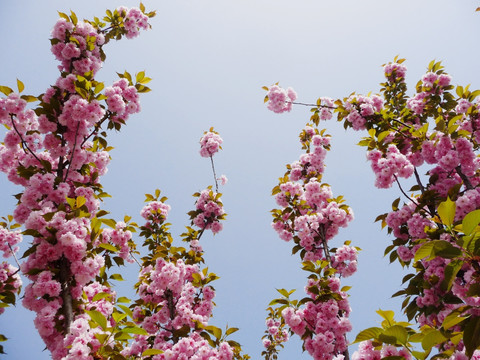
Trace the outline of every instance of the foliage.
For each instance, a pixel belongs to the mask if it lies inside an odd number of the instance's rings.
[[[479,318],[480,293],[477,285],[480,279],[478,234],[480,221],[479,170],[478,152],[480,145],[480,108],[478,98],[480,91],[471,91],[468,86],[453,86],[441,63],[433,61],[428,65],[427,72],[417,84],[413,96],[407,96],[405,59],[396,58],[384,66],[386,81],[381,84],[380,94],[364,96],[355,93],[343,99],[320,98],[312,105],[310,123],[300,136],[304,149],[309,150],[306,132],[320,133],[315,127],[323,120],[330,120],[335,113],[346,129],[364,130],[369,133],[358,144],[367,148],[367,157],[376,176],[375,186],[386,189],[396,183],[404,198],[404,204],[399,197],[392,204],[392,211],[378,216],[376,220],[395,238],[385,251],[391,260],[413,270],[403,278],[405,288],[393,294],[404,298],[402,307],[409,321],[416,320],[418,328],[408,323],[393,321],[393,312],[378,311],[384,319],[381,328],[375,327],[364,330],[355,339],[361,343],[359,352],[353,353],[353,358],[409,358],[425,359],[435,350],[433,358],[459,359],[476,357],[480,355]],[[274,210],[274,220],[286,224],[296,221],[289,208],[284,211]],[[306,203],[301,194],[291,192],[286,194],[288,202],[299,203],[300,208]],[[416,185],[407,191],[403,189],[399,178],[414,178]],[[301,176],[307,176],[314,161],[304,161]],[[294,253],[302,248],[298,238],[292,236],[295,242]],[[310,210],[300,210],[295,216],[310,214]],[[291,237],[280,232],[280,237],[288,241]],[[299,231],[295,222],[288,230]],[[299,166],[293,163],[289,168],[292,172]],[[327,359],[338,355],[332,352]],[[269,103],[270,88],[266,98]],[[280,193],[276,187],[274,193]],[[291,326],[290,333],[295,332]]]

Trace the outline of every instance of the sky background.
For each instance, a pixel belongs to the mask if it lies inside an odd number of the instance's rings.
[[[213,125],[224,139],[223,151],[214,157],[217,173],[226,175],[230,181],[220,190],[228,216],[222,232],[214,237],[210,233],[202,238],[207,266],[221,278],[214,283],[217,293],[213,324],[223,328],[226,324],[242,329],[231,337],[240,342],[253,359],[259,359],[268,301],[277,296],[275,288],[297,289],[298,296],[303,297],[306,274],[300,270],[298,255],[291,256],[292,243],[282,242],[271,228],[270,210],[276,206],[270,192],[285,171],[285,164],[295,161],[301,153],[298,134],[309,119],[309,109],[301,106],[282,116],[269,112],[263,104],[265,93],[260,87],[277,83],[295,88],[301,102],[312,102],[322,95],[340,99],[353,93],[378,92],[383,78],[382,65],[398,55],[407,59],[407,82],[412,90],[432,59],[441,60],[454,83],[480,89],[478,36],[480,25],[480,13],[474,13],[479,1],[467,0],[363,0],[326,1],[322,0],[188,0],[162,1],[144,0],[147,10],[157,10],[157,16],[151,20],[152,28],[136,39],[110,43],[106,47],[107,61],[96,78],[109,84],[116,80],[116,72],[144,70],[154,80],[149,84],[153,91],[141,96],[142,112],[130,118],[122,131],[108,138],[114,148],[108,174],[103,179],[104,189],[113,196],[102,206],[120,221],[127,213],[139,222],[145,194],[160,188],[172,207],[170,218],[173,234],[178,235],[188,223],[187,213],[195,204],[191,194],[212,184],[210,162],[198,154],[198,139]],[[362,248],[357,275],[342,281],[350,286],[353,330],[350,340],[363,328],[379,325],[376,309],[393,309],[400,314],[400,301],[389,297],[399,289],[403,272],[399,265],[389,263],[382,253],[391,240],[374,220],[377,215],[389,211],[391,202],[400,195],[399,189],[378,190],[373,187],[374,177],[365,158],[365,150],[355,145],[364,134],[344,131],[341,125],[333,120],[322,124],[333,137],[323,182],[331,184],[335,196],[343,195],[357,218],[333,240],[332,246],[341,245],[347,239]],[[50,51],[50,31],[58,17],[57,11],[75,11],[79,19],[90,19],[120,5],[139,6],[136,1],[23,1],[0,0],[0,84],[15,88],[16,77],[25,82],[25,93],[39,95],[58,78],[57,63]],[[33,313],[22,308],[20,301],[16,308],[9,308],[0,318],[0,332],[7,336],[4,359],[51,358],[33,326]],[[15,203],[12,194],[20,192],[2,175],[0,179],[0,215],[12,214]],[[129,295],[139,267],[134,264],[122,270],[128,282],[117,285],[118,296]],[[301,355],[301,342],[291,341],[278,359],[309,359],[308,353]]]

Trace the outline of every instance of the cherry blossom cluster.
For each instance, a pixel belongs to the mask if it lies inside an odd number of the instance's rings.
[[[139,111],[138,89],[123,78],[101,93],[103,85],[92,78],[101,67],[104,56],[102,47],[106,41],[103,30],[95,23],[78,21],[73,13],[71,18],[63,13],[52,31],[52,52],[60,62],[60,77],[39,99],[41,104],[34,110],[27,108],[27,101],[36,100],[31,96],[17,94],[7,87],[1,87],[7,98],[0,98],[0,121],[7,129],[4,141],[0,146],[0,171],[5,172],[12,183],[25,187],[18,197],[19,202],[12,217],[25,228],[25,233],[33,237],[32,245],[27,252],[27,259],[20,267],[31,282],[26,288],[23,303],[25,307],[36,312],[35,325],[54,359],[90,358],[96,340],[93,334],[99,330],[90,328],[85,310],[94,309],[108,318],[112,312],[112,303],[105,300],[94,301],[84,295],[93,284],[97,284],[103,293],[108,293],[109,289],[94,281],[106,264],[106,249],[117,249],[119,259],[128,259],[132,235],[124,223],[118,223],[114,229],[93,229],[93,221],[99,210],[101,196],[105,196],[98,178],[105,174],[110,160],[105,139],[98,139],[98,131],[105,120],[124,120],[131,114]],[[7,232],[0,228],[0,251],[13,250],[22,237],[16,232]],[[79,322],[88,325],[89,341],[73,329]],[[127,12],[138,28],[145,28],[145,18],[139,19],[137,12]],[[122,24],[113,24],[111,31]],[[106,106],[100,102],[106,98]]]
[[[371,340],[360,342],[357,352],[356,350],[352,355],[352,360],[380,360],[387,357],[392,356],[402,357],[406,360],[412,360],[412,355],[408,350],[403,347],[399,349],[392,345],[384,345],[381,349],[377,349],[373,346]]]
[[[158,190],[155,200],[150,202],[142,209],[141,214],[147,222],[141,235],[156,239],[156,245],[151,255],[143,258],[144,262],[136,287],[139,298],[132,307],[133,319],[137,325],[146,331],[146,335],[137,335],[131,343],[122,350],[121,354],[126,357],[145,358],[141,355],[148,349],[156,349],[162,351],[150,358],[154,360],[163,360],[175,358],[192,359],[208,359],[231,360],[233,356],[233,348],[226,342],[221,342],[217,347],[213,347],[200,334],[202,328],[208,327],[214,305],[215,289],[206,283],[212,280],[211,275],[200,269],[198,263],[203,259],[195,257],[201,252],[198,237],[190,241],[191,248],[197,251],[192,259],[191,253],[184,249],[179,253],[175,252],[169,253],[171,249],[171,237],[165,224],[170,206],[164,203],[165,198],[158,200],[159,192]],[[146,243],[150,242],[147,237]]]
[[[268,349],[272,347],[272,345],[276,347],[285,342],[289,340],[289,336],[288,332],[285,328],[280,320],[269,317],[266,321],[266,325],[267,329],[268,337],[266,337],[262,340],[264,348]]]
[[[108,106],[108,110],[115,114],[111,121],[128,120],[129,115],[140,112],[139,95],[135,86],[129,84],[125,77],[116,82],[110,87],[105,88],[104,94],[107,98],[106,101]]]
[[[189,336],[181,339],[171,347],[162,349],[163,353],[153,356],[151,360],[163,360],[178,359],[207,360],[211,359],[216,360],[231,360],[233,357],[233,353],[232,349],[227,342],[223,342],[219,345],[218,349],[210,347],[208,342],[197,333],[193,333]],[[139,336],[139,341],[134,345],[136,348],[133,353],[141,353],[141,349],[145,349],[149,347],[145,336]],[[122,355],[127,356],[133,351],[125,351]]]
[[[2,296],[0,300],[2,305],[14,303],[14,302],[7,299],[14,298],[20,291],[22,284],[21,278],[17,268],[11,265],[6,262],[2,262],[0,265],[0,292],[1,296]],[[5,311],[5,306],[0,306],[0,315]]]
[[[10,230],[4,227],[0,226],[0,251],[3,252],[3,257],[8,258],[19,250],[17,244],[19,244],[22,240],[22,233],[18,230]]]
[[[215,234],[219,232],[223,229],[223,225],[219,222],[224,219],[226,215],[220,198],[220,194],[215,192],[210,187],[198,193],[198,198],[195,205],[196,210],[189,213],[192,220],[192,224],[203,230],[203,229],[210,230]]]
[[[126,37],[130,39],[135,37],[139,35],[140,30],[148,30],[149,26],[148,21],[148,16],[143,13],[140,9],[135,7],[127,8],[122,6],[122,7],[117,8],[117,12],[124,18],[123,22],[125,30],[127,31]]]
[[[280,315],[273,312],[272,319],[266,319],[272,324],[285,324],[289,327],[291,334],[295,334],[302,338],[306,350],[315,360],[342,360],[347,349],[346,333],[352,328],[348,317],[350,310],[346,293],[340,290],[340,276],[351,276],[357,269],[357,248],[346,245],[331,251],[327,243],[338,233],[340,227],[346,227],[353,218],[353,212],[340,198],[334,199],[330,186],[321,183],[326,153],[330,148],[330,138],[312,125],[307,125],[300,134],[300,141],[306,153],[301,155],[299,160],[287,166],[287,172],[273,192],[276,202],[282,208],[272,210],[274,220],[272,225],[282,239],[286,241],[294,240],[295,244],[294,252],[299,251],[306,270],[316,272],[315,276],[311,276],[305,289],[310,299],[302,307],[294,303],[283,308]],[[264,340],[266,359],[276,353],[276,347],[281,345],[282,339],[273,338],[272,333],[279,325],[271,326],[267,323],[269,335]],[[275,314],[280,319],[273,323]]]
[[[332,267],[337,270],[338,274],[343,277],[348,277],[354,274],[357,270],[357,258],[358,250],[352,246],[344,245],[337,249],[332,257]]]
[[[101,243],[112,244],[116,246],[119,250],[117,254],[120,257],[130,262],[135,261],[130,257],[131,249],[132,235],[131,231],[126,229],[127,225],[123,222],[117,222],[115,229],[104,228],[99,241],[94,244],[97,246]]]
[[[333,277],[329,277],[319,280],[309,279],[306,289],[307,294],[314,300],[306,303],[305,307],[301,309],[295,309],[291,307],[285,308],[282,312],[282,316],[287,324],[294,333],[303,338],[304,332],[308,332],[312,335],[305,339],[304,345],[309,354],[316,360],[339,360],[343,359],[343,354],[347,349],[346,333],[351,331],[352,327],[348,317],[351,310],[348,301],[346,293],[340,290],[340,282],[339,278]],[[319,297],[319,293],[328,297],[329,299],[325,301],[315,301]]]
[[[384,66],[384,72],[386,77],[393,83],[397,81],[401,81],[403,82],[405,78],[407,69],[406,66],[400,63],[396,62],[390,62]]]
[[[274,191],[277,204],[288,211],[278,210],[271,225],[283,240],[288,241],[293,239],[306,252],[301,256],[305,260],[313,261],[326,258],[326,243],[337,234],[340,227],[345,227],[353,218],[353,212],[351,208],[334,200],[330,186],[323,184],[319,181],[325,167],[324,162],[326,154],[330,144],[329,137],[320,135],[313,135],[310,142],[308,132],[313,127],[306,127],[299,136],[303,146],[309,141],[312,151],[301,155],[299,160],[288,166],[289,170],[279,185]]]
[[[101,57],[101,47],[105,41],[103,34],[101,33],[90,24],[86,22],[80,21],[76,24],[62,17],[55,25],[52,31],[51,49],[56,58],[62,63],[59,67],[60,71],[81,75],[91,72],[95,74],[101,67],[102,62]]]
[[[414,167],[407,158],[406,156],[401,153],[395,145],[391,144],[388,147],[385,158],[383,157],[382,152],[377,150],[373,150],[368,153],[368,158],[371,162],[371,167],[375,174],[376,178],[375,185],[379,188],[389,188],[398,177],[404,178],[408,178],[414,173]]]
[[[380,112],[383,107],[383,99],[376,95],[369,97],[364,96],[360,95],[352,95],[345,101],[344,106],[349,115],[345,118],[354,130],[363,130],[367,127],[365,125],[368,119],[369,119],[376,113]]]
[[[61,305],[55,300],[40,310],[40,315],[35,318],[35,326],[47,344],[49,349],[52,353],[52,358],[68,360],[83,359],[93,359],[92,354],[102,345],[95,335],[106,334],[99,327],[92,328],[89,323],[90,317],[86,314],[79,314],[75,316],[70,327],[69,332],[65,335],[59,334],[51,324],[55,324],[56,314]],[[83,288],[85,304],[83,310],[89,310],[94,309],[107,318],[111,316],[113,309],[112,303],[115,299],[115,293],[109,287],[104,286],[97,282],[93,282]],[[104,296],[100,299],[95,301],[94,297],[100,293]]]
[[[291,111],[292,107],[292,103],[297,99],[297,95],[295,91],[291,88],[285,89],[282,88],[277,85],[272,85],[268,90],[267,94],[265,99],[268,100],[267,104],[267,108],[272,111],[276,113],[282,113],[287,111]]]
[[[404,302],[409,317],[415,317],[419,325],[439,328],[447,317],[457,312],[472,317],[472,322],[479,313],[480,304],[473,288],[479,282],[478,261],[462,248],[463,239],[457,230],[448,227],[461,223],[468,214],[480,207],[480,166],[476,153],[479,148],[479,107],[474,94],[459,87],[456,92],[459,98],[455,99],[452,93],[451,77],[443,71],[439,63],[431,62],[428,71],[417,85],[415,95],[409,97],[405,95],[404,75],[394,77],[397,65],[389,64],[389,69],[386,73],[388,84],[384,84],[385,105],[383,110],[385,114],[374,123],[366,123],[370,136],[364,143],[369,149],[368,157],[376,176],[376,187],[390,187],[395,180],[408,200],[405,205],[398,207],[398,201],[393,205],[394,211],[379,217],[396,238],[387,251],[394,251],[389,258],[393,261],[397,257],[403,265],[410,264],[415,257],[418,261],[415,265],[417,273],[403,292],[408,300]],[[457,344],[447,340],[437,345],[440,351],[457,349],[451,359],[465,358],[464,346],[471,346],[461,341]],[[445,253],[438,251],[438,256],[425,256],[418,260],[416,254],[421,247],[436,245],[446,247]],[[416,185],[410,190],[415,192],[410,196],[402,188],[397,178],[407,178],[415,175]],[[453,200],[452,220],[447,220],[445,212],[438,208]],[[427,180],[425,184],[417,169],[423,165],[430,165],[426,172]],[[465,322],[451,327],[450,331],[464,332]],[[436,125],[434,131],[428,131],[433,121]],[[398,110],[403,107],[400,118]]]
[[[156,260],[155,266],[148,266],[143,268],[140,277],[142,278],[146,277],[149,281],[144,281],[139,287],[139,294],[145,303],[150,303],[155,304],[161,309],[153,314],[147,314],[139,307],[135,308],[136,320],[141,322],[141,326],[151,334],[155,334],[161,330],[160,325],[164,329],[170,329],[165,332],[166,335],[174,329],[179,329],[184,326],[195,327],[195,321],[207,325],[213,309],[213,305],[212,301],[215,295],[213,288],[209,286],[203,287],[201,293],[192,283],[194,274],[202,275],[197,265],[189,265],[184,263],[184,261],[179,259],[176,263],[165,261],[162,257]]]
[[[368,96],[354,95],[331,103],[326,109],[334,108],[339,120],[355,130],[368,130],[368,135],[359,144],[368,147],[368,157],[376,178],[375,186],[386,189],[396,182],[406,200],[405,205],[399,206],[400,198],[392,204],[394,210],[377,218],[395,237],[394,243],[387,248],[391,261],[398,259],[405,267],[415,259],[416,276],[412,274],[406,289],[396,293],[407,297],[403,304],[409,319],[417,319],[419,325],[438,329],[447,317],[461,314],[467,319],[452,326],[449,330],[466,335],[463,342],[442,341],[436,344],[439,351],[457,351],[450,359],[461,359],[479,344],[468,337],[466,328],[476,326],[480,308],[476,288],[480,279],[478,268],[478,248],[476,244],[476,229],[471,230],[472,212],[480,208],[480,163],[477,153],[480,148],[480,103],[477,92],[460,86],[452,93],[451,77],[445,73],[440,63],[433,61],[429,64],[427,72],[417,84],[415,94],[408,96],[405,79],[406,67],[402,64],[404,60],[395,58],[394,62],[384,65],[386,82],[382,84],[381,95]],[[321,170],[315,164],[323,164],[323,158],[313,159],[310,154],[317,150],[312,144],[319,131],[308,125],[300,135],[302,146],[307,152],[299,161],[290,165],[287,173],[273,192],[281,209],[273,210],[274,221],[273,226],[283,240],[295,242],[294,252],[300,251],[302,259],[327,261],[337,274],[344,276],[353,272],[356,267],[355,249],[347,246],[333,254],[326,253],[329,230],[322,221],[334,219],[321,212],[333,202],[330,188],[320,184]],[[360,359],[379,358],[389,356],[402,356],[407,359],[412,358],[405,349],[399,350],[393,347],[372,348],[371,343],[366,343],[354,357]],[[312,107],[311,121],[318,126],[319,120],[331,118],[324,110],[322,97]],[[301,333],[303,327],[300,309],[293,309],[283,315],[290,317],[289,325]],[[400,178],[413,178],[415,185],[408,191],[401,186]],[[314,200],[307,200],[307,186],[311,187]],[[417,170],[427,168],[426,177]],[[419,259],[418,252],[421,247],[424,257]],[[463,228],[475,233],[461,233]],[[320,251],[311,252],[316,245]],[[323,241],[317,245],[316,237]],[[341,210],[349,212],[344,205]],[[339,213],[339,219],[346,215]]]
[[[200,155],[203,157],[211,157],[221,149],[221,145],[223,141],[219,134],[212,129],[206,133],[201,137],[200,142],[201,149],[200,150]]]
[[[150,226],[151,223],[160,224],[164,222],[167,218],[169,212],[171,208],[170,205],[164,203],[160,201],[150,201],[141,211],[141,215],[147,222],[147,226]]]

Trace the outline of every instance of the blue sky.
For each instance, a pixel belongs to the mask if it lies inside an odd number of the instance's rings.
[[[260,87],[278,82],[296,89],[300,101],[311,102],[322,96],[343,97],[353,93],[378,92],[383,77],[381,65],[399,55],[407,59],[407,80],[412,89],[432,59],[441,60],[455,83],[480,88],[478,35],[480,24],[480,13],[475,13],[477,1],[415,0],[396,1],[384,0],[345,1],[304,0],[205,0],[143,1],[147,9],[157,9],[157,17],[151,20],[153,28],[137,38],[109,44],[106,48],[107,60],[97,77],[109,84],[116,79],[115,72],[144,70],[152,79],[152,92],[142,96],[142,112],[131,118],[123,131],[110,137],[112,161],[103,182],[105,189],[114,197],[103,204],[119,220],[127,213],[139,221],[145,193],[160,188],[172,207],[170,220],[174,234],[180,234],[195,200],[190,195],[212,183],[209,160],[200,157],[198,141],[204,130],[214,126],[224,139],[223,151],[215,158],[218,173],[227,175],[229,182],[221,189],[228,218],[222,233],[202,238],[208,268],[222,278],[215,283],[217,293],[213,324],[222,327],[227,323],[241,329],[236,338],[254,360],[260,357],[266,305],[276,294],[275,288],[297,288],[301,297],[306,276],[299,268],[298,257],[290,255],[291,245],[280,240],[270,226],[270,211],[275,205],[270,193],[278,178],[284,174],[285,164],[296,160],[302,152],[296,137],[309,118],[308,108],[296,107],[290,113],[279,115],[269,112],[263,104],[264,91]],[[332,121],[323,124],[333,136],[324,181],[330,184],[335,195],[343,195],[356,214],[356,220],[333,241],[339,245],[348,239],[361,248],[358,273],[344,282],[352,286],[351,297],[353,331],[351,337],[363,328],[376,325],[379,320],[375,313],[378,308],[399,310],[399,301],[390,299],[401,283],[402,271],[398,264],[389,266],[382,254],[390,239],[373,221],[377,215],[389,211],[391,201],[400,195],[398,190],[376,190],[364,149],[355,145],[363,134],[344,131],[340,124]],[[25,83],[27,93],[38,95],[57,79],[58,73],[48,40],[59,11],[75,11],[79,18],[92,18],[120,5],[139,6],[135,1],[44,1],[0,1],[0,30],[2,46],[0,84],[14,87],[17,77]],[[18,305],[0,317],[0,332],[11,338],[6,344],[7,359],[50,359],[33,326],[33,315]],[[2,176],[0,180],[0,216],[12,213],[15,202],[11,195],[19,192]],[[306,358],[298,342],[291,342],[280,355],[279,359]],[[135,279],[137,268],[133,265],[124,270],[132,283]],[[128,284],[120,284],[117,291],[128,293]]]

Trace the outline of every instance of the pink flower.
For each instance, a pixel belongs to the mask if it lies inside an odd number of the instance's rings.
[[[277,85],[273,85],[268,91],[267,95],[268,99],[267,108],[272,111],[276,113],[282,113],[286,111],[291,111],[292,106],[292,102],[296,100],[297,96],[295,92],[292,88],[284,89]]]
[[[211,131],[204,133],[200,140],[201,149],[200,150],[200,155],[203,157],[210,157],[220,150],[222,142],[223,144],[223,139],[219,135],[219,134],[211,129]]]
[[[217,180],[222,184],[220,185],[224,185],[226,184],[228,180],[226,176],[225,175],[221,175]]]

